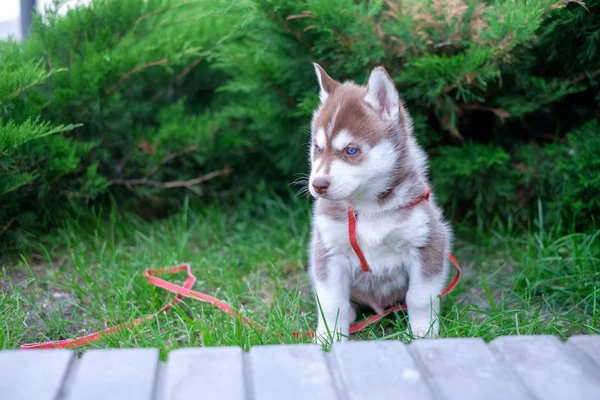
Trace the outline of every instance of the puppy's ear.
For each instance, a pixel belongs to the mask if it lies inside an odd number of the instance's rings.
[[[319,64],[313,63],[317,77],[320,88],[320,92],[319,94],[321,103],[324,103],[327,98],[336,90],[340,83],[331,78]]]
[[[396,120],[396,122],[403,112],[401,110],[402,106],[399,95],[391,78],[383,67],[377,67],[372,70],[368,82],[367,94],[363,100],[368,104],[385,120],[391,121]]]

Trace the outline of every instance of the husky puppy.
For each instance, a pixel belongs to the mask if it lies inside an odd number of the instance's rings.
[[[315,341],[326,340],[335,334],[336,340],[347,341],[350,325],[356,318],[355,304],[366,305],[381,314],[386,308],[403,302],[407,304],[410,332],[413,337],[437,337],[439,332],[438,316],[440,305],[439,297],[447,277],[452,233],[432,195],[427,198],[429,191],[426,156],[413,137],[411,119],[401,100],[393,82],[382,66],[371,71],[367,86],[333,80],[318,63],[314,65],[320,89],[320,104],[314,112],[311,125],[309,192],[315,198],[309,256],[309,274],[317,298],[318,322]],[[356,212],[356,238],[369,267],[365,272],[349,240],[348,207]]]

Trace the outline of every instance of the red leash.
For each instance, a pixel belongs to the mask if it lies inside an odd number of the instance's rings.
[[[77,347],[97,340],[106,335],[127,328],[138,325],[145,321],[155,318],[159,313],[167,311],[174,305],[177,305],[185,297],[206,302],[211,304],[235,318],[240,317],[242,322],[247,325],[253,325],[261,329],[261,327],[246,317],[240,315],[230,306],[216,298],[203,293],[191,290],[196,280],[190,265],[186,263],[175,266],[158,269],[147,269],[144,273],[144,277],[153,285],[177,294],[173,301],[163,306],[159,311],[144,317],[138,318],[132,322],[120,324],[116,326],[78,338],[55,341],[25,344],[20,347],[22,349],[33,349],[66,348]],[[172,275],[185,271],[187,274],[187,278],[183,286],[177,285],[156,276],[167,274]]]
[[[179,304],[184,297],[209,303],[234,318],[239,318],[243,324],[264,331],[264,327],[237,312],[229,305],[214,297],[191,289],[196,280],[190,265],[186,263],[175,266],[158,269],[147,269],[143,275],[148,280],[150,284],[178,295],[158,311],[147,316],[138,318],[131,322],[120,324],[116,326],[78,338],[27,344],[20,346],[20,350],[35,349],[68,348],[78,347],[97,340],[108,334],[138,325],[145,321],[155,318],[159,313],[167,311],[174,305]],[[349,223],[349,235],[351,244],[361,262],[361,266],[366,272],[371,271],[361,250],[356,239],[356,215],[350,207],[348,211]],[[352,325],[349,332],[353,334],[380,320],[389,314],[406,308],[405,303],[386,309],[382,315],[376,314]],[[447,255],[458,271],[454,278],[442,292],[442,297],[454,289],[460,279],[461,269],[457,261],[452,255]],[[183,286],[178,285],[157,277],[166,274],[171,275],[186,271],[187,278]],[[420,196],[418,200],[401,208],[411,208],[420,202],[429,198],[429,190],[424,195]],[[291,335],[296,338],[303,336],[310,338],[314,337],[314,332],[295,332]]]
[[[173,301],[162,307],[158,312],[136,319],[132,322],[125,323],[97,332],[82,337],[63,340],[25,344],[19,348],[23,350],[32,349],[71,348],[80,346],[98,340],[104,336],[140,324],[145,321],[155,318],[159,313],[167,311],[173,306],[177,304],[185,297],[209,303],[226,313],[235,318],[239,318],[242,323],[262,331],[265,330],[262,326],[235,311],[231,306],[212,296],[189,289],[194,285],[196,279],[189,264],[181,264],[176,266],[159,269],[149,269],[145,271],[144,275],[152,285],[177,294]],[[382,315],[377,314],[355,324],[350,327],[350,334],[355,333],[380,320],[389,314],[406,308],[405,304],[387,308]],[[177,285],[156,276],[167,274],[172,275],[183,271],[187,271],[187,278],[183,286]],[[444,290],[441,295],[445,295],[454,289],[459,280],[461,272],[459,265],[452,255],[447,255],[456,267],[457,272],[454,278]],[[298,338],[304,336],[310,338],[314,336],[314,332],[293,332],[292,336]]]

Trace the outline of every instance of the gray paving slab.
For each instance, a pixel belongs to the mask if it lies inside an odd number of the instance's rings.
[[[86,350],[80,359],[74,357],[74,352],[67,350],[0,350],[0,399],[21,400],[100,400],[179,400],[195,398],[229,400],[311,399],[370,400],[394,398],[409,398],[415,400],[523,399],[600,400],[600,336],[574,336],[564,344],[554,336],[515,336],[498,338],[487,345],[480,339],[452,339],[418,340],[407,346],[397,341],[355,341],[335,345],[329,354],[316,345],[277,345],[253,347],[248,354],[238,347],[203,348],[183,349],[170,352],[167,362],[158,362],[158,349]]]
[[[64,379],[74,356],[73,351],[63,350],[29,350],[25,351],[15,350],[5,350],[0,352],[0,398],[14,400],[53,400],[57,398]]]
[[[176,350],[169,353],[167,367],[165,399],[170,400],[188,400],[193,398],[228,400],[241,400],[245,398],[245,389],[243,365],[243,353],[241,348],[237,347],[189,349]]]
[[[521,380],[538,398],[546,400],[557,399],[563,400],[590,399],[600,399],[600,381],[591,373],[587,367],[588,360],[581,360],[568,350],[560,340],[553,336],[538,335],[540,336],[523,336],[503,337],[493,340],[489,346],[495,353],[509,364],[519,376]]]
[[[68,400],[103,400],[107,399],[116,400],[152,400],[159,358],[158,349],[141,349],[118,349],[90,350],[85,352],[78,367],[73,376],[65,397]]]
[[[260,400],[335,400],[337,396],[333,378],[329,371],[323,350],[318,345],[272,345],[252,347],[246,360],[248,386],[253,399]]]
[[[340,373],[344,390],[349,400],[371,400],[391,398],[409,398],[413,400],[429,400],[433,398],[422,373],[417,366],[405,344],[398,341],[357,342],[359,341],[333,345],[332,351],[328,356],[334,358],[335,368]]]
[[[467,339],[419,340],[413,341],[410,345],[411,349],[425,371],[433,389],[438,393],[438,397],[449,400],[475,400],[484,399],[488,400],[503,399],[519,400],[532,399],[531,395],[518,378],[502,361],[498,360],[482,339]]]
[[[600,368],[600,340],[600,335],[578,335],[572,337],[567,340],[567,346],[571,346],[576,348],[580,351],[586,354],[589,358],[595,362],[597,368]],[[598,375],[600,375],[600,369],[599,370]]]
[[[166,384],[167,370],[168,366],[167,362],[163,361],[159,361],[157,368],[157,372],[155,386],[155,394],[153,400],[164,400],[167,398],[166,395],[167,389]]]

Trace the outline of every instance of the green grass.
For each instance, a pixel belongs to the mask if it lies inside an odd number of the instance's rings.
[[[266,198],[240,200],[235,206],[215,206],[192,210],[186,207],[177,215],[162,221],[146,222],[113,208],[108,212],[88,213],[78,219],[71,219],[52,239],[53,246],[42,247],[38,254],[4,266],[0,272],[0,347],[13,349],[26,342],[62,339],[86,334],[154,312],[174,296],[149,284],[141,274],[147,268],[158,268],[182,262],[190,262],[198,279],[194,289],[221,298],[266,328],[265,332],[246,327],[209,305],[187,299],[174,309],[136,327],[113,334],[84,347],[158,347],[164,353],[178,347],[239,345],[245,348],[262,344],[307,342],[292,338],[291,332],[309,330],[316,325],[316,308],[304,268],[309,231],[310,209],[307,198],[282,199]],[[489,340],[501,335],[528,334],[552,334],[564,338],[574,334],[599,333],[600,299],[600,232],[561,235],[538,224],[529,234],[517,234],[495,222],[496,229],[480,232],[462,231],[455,242],[454,253],[463,267],[464,274],[458,288],[443,300],[441,331],[442,337],[478,337]],[[398,313],[359,333],[354,338],[375,340],[392,339],[407,341],[405,313]],[[185,278],[182,274],[175,279],[181,284]]]

